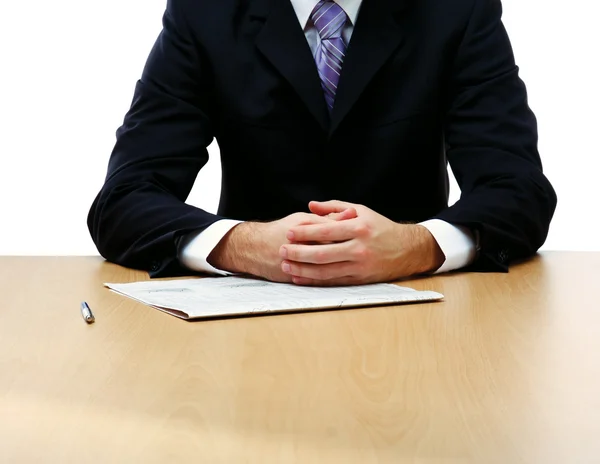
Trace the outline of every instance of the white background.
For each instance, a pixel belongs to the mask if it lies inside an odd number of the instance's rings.
[[[134,87],[150,49],[160,29],[165,0],[104,0],[100,2],[83,2],[79,0],[0,0],[0,254],[95,254],[96,250],[87,232],[86,217],[91,202],[102,185],[109,156],[115,140],[114,134],[130,104]],[[546,173],[558,192],[559,204],[545,249],[600,250],[597,236],[600,163],[600,152],[597,136],[600,130],[600,28],[596,27],[598,7],[589,0],[504,0],[504,21],[512,40],[522,77],[528,86],[530,104],[538,117],[540,134],[540,149]],[[217,146],[210,148],[211,160],[199,176],[188,202],[215,212],[218,203],[220,171]],[[458,192],[454,185],[451,199],[456,200]]]

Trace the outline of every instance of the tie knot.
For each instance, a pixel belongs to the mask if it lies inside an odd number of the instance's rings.
[[[348,18],[346,12],[338,4],[333,1],[329,1],[321,0],[316,6],[311,14],[311,18],[322,40],[340,38],[342,34],[342,30]]]

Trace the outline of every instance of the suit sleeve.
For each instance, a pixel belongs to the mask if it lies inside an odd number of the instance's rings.
[[[178,241],[188,232],[202,230],[221,218],[185,203],[199,171],[208,161],[207,147],[214,138],[210,120],[212,87],[210,72],[199,46],[195,45],[184,19],[184,12],[179,11],[180,0],[169,0],[163,19],[163,28],[149,56],[141,78],[137,83],[131,107],[117,133],[117,141],[111,156],[104,185],[94,201],[88,216],[88,227],[99,252],[108,260],[125,266],[149,271],[152,277],[181,275],[187,272],[180,264],[177,258]]]
[[[463,193],[458,202],[438,215],[437,219],[471,228],[478,237],[478,255],[470,270],[483,271],[507,271],[510,260],[526,258],[536,253],[546,239],[557,200],[555,191],[543,173],[537,146],[537,122],[528,105],[525,85],[519,77],[510,42],[501,20],[502,10],[500,0],[474,0],[474,6],[456,55],[450,87],[445,133],[446,155]]]

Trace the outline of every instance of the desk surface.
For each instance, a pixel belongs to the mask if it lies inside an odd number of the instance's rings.
[[[409,281],[403,285],[445,293],[444,303],[284,315],[188,323],[107,291],[100,284],[148,279],[145,274],[106,263],[98,258],[0,258],[0,462],[78,462],[335,463],[468,462],[495,463],[588,463],[600,461],[600,253],[545,253],[529,262],[514,266],[509,274],[459,274]],[[87,327],[79,312],[80,300],[87,300],[95,313],[97,323]]]

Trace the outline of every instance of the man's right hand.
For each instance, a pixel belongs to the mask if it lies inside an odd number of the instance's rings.
[[[285,274],[281,269],[282,259],[279,254],[281,246],[289,243],[286,235],[292,227],[303,225],[320,224],[329,222],[357,218],[357,211],[352,208],[345,211],[324,217],[315,214],[303,213],[296,213],[279,220],[267,223],[245,222],[236,226],[225,236],[208,257],[208,262],[213,266],[218,269],[238,274],[249,274],[276,282],[292,282],[292,276]]]

